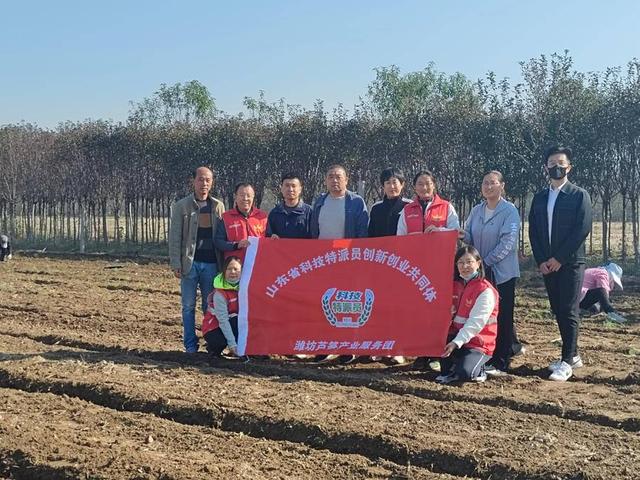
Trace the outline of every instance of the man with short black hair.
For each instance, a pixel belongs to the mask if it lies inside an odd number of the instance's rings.
[[[591,231],[592,221],[592,212],[590,196],[585,190],[574,185],[568,181],[567,176],[572,169],[572,152],[568,147],[554,146],[545,151],[545,168],[550,180],[550,187],[538,192],[533,198],[529,215],[529,237],[534,257],[544,280],[551,308],[556,318],[562,340],[562,355],[560,359],[551,363],[548,369],[552,372],[549,378],[555,381],[567,381],[572,375],[574,369],[582,367],[583,363],[577,351],[577,343],[579,327],[579,302],[585,266],[585,240]]]
[[[364,198],[355,193],[347,190],[349,178],[345,168],[341,165],[331,165],[327,171],[325,182],[328,192],[320,195],[314,202],[311,220],[311,238],[328,239],[357,238],[366,238],[368,234],[368,228],[369,216]]]
[[[341,165],[333,165],[328,168],[325,181],[328,192],[320,195],[314,202],[311,220],[311,238],[328,239],[359,238],[367,238],[369,216],[364,199],[355,193],[347,190],[348,180],[348,175],[345,168]],[[354,361],[356,357],[352,355],[340,355],[339,361],[346,364]],[[336,355],[323,355],[315,357],[317,362],[329,361],[335,359]]]
[[[304,239],[311,238],[310,223],[312,208],[302,200],[302,183],[299,176],[294,173],[288,173],[282,176],[280,190],[283,197],[283,202],[276,205],[269,213],[268,218],[267,236],[274,238],[291,238]]]
[[[213,281],[218,269],[218,265],[222,265],[220,254],[215,249],[213,240],[225,209],[222,202],[210,195],[214,182],[213,172],[209,167],[201,166],[194,170],[192,179],[193,193],[174,203],[171,209],[171,220],[168,244],[170,264],[175,276],[180,279],[184,346],[186,353],[194,353],[198,351],[198,338],[195,331],[195,313],[197,290],[200,289],[203,313],[207,308],[207,298],[213,287]]]

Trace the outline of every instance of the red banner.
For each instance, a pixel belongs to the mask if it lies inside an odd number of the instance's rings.
[[[240,354],[327,354],[441,356],[451,318],[453,264],[457,231],[443,231],[428,234],[348,240],[304,240],[251,238],[241,277],[238,350]]]

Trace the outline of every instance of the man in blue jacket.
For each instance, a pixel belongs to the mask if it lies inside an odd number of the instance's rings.
[[[345,168],[340,165],[333,165],[328,168],[325,180],[328,192],[320,195],[314,202],[311,220],[311,238],[326,239],[362,238],[368,236],[368,228],[369,216],[364,199],[355,193],[347,190],[348,176]],[[338,360],[342,363],[352,363],[355,359],[354,355],[341,355]],[[316,361],[322,362],[335,359],[336,355],[322,356],[316,357]]]
[[[368,236],[368,226],[369,216],[364,199],[355,193],[347,190],[348,176],[345,168],[340,165],[333,165],[328,168],[325,181],[328,192],[320,195],[314,202],[311,220],[311,234],[312,238],[326,239],[363,238]]]
[[[283,238],[306,239],[311,238],[310,225],[311,215],[312,211],[311,207],[302,200],[302,183],[298,175],[294,173],[287,173],[282,176],[281,183],[281,191],[283,198],[283,202],[275,206],[270,212],[268,216],[267,236],[274,238]]]

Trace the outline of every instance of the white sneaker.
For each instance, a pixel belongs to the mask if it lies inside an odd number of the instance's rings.
[[[440,362],[441,361],[433,359],[435,360],[430,360],[428,363],[428,368],[433,371],[436,372],[441,372],[441,367]]]
[[[492,365],[488,365],[484,367],[485,374],[491,376],[504,376],[508,373],[504,371],[499,369]]]
[[[579,355],[575,355],[577,356],[574,356],[570,364],[572,368],[572,369],[581,368],[585,365],[584,364]],[[565,363],[560,359],[555,361],[554,361],[549,365],[548,370],[552,372],[559,368],[560,367],[561,363]]]
[[[553,371],[549,377],[550,380],[557,381],[566,381],[572,376],[573,372],[572,366],[563,361],[562,361],[558,367]]]
[[[608,313],[607,314],[607,318],[612,321],[616,323],[624,323],[627,321],[626,318],[619,314],[618,312],[613,311]]]
[[[486,372],[482,372],[481,374],[476,377],[471,379],[471,381],[477,382],[480,383],[485,382],[487,379],[487,374]]]
[[[391,359],[392,363],[399,365],[402,365],[406,363],[406,360],[404,356],[392,356]]]

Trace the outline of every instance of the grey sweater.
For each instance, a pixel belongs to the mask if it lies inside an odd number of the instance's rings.
[[[237,346],[235,337],[229,321],[230,317],[228,311],[228,307],[226,299],[223,294],[216,290],[214,291],[213,302],[214,308],[209,304],[208,310],[215,315],[218,321],[220,329],[227,341],[227,347],[232,348]]]
[[[495,276],[496,284],[501,284],[521,275],[518,260],[518,246],[520,226],[520,218],[518,210],[511,202],[501,199],[498,203],[491,218],[485,221],[485,213],[486,201],[481,202],[472,209],[465,223],[465,232],[464,241],[477,249],[482,257],[485,264],[491,268]]]

